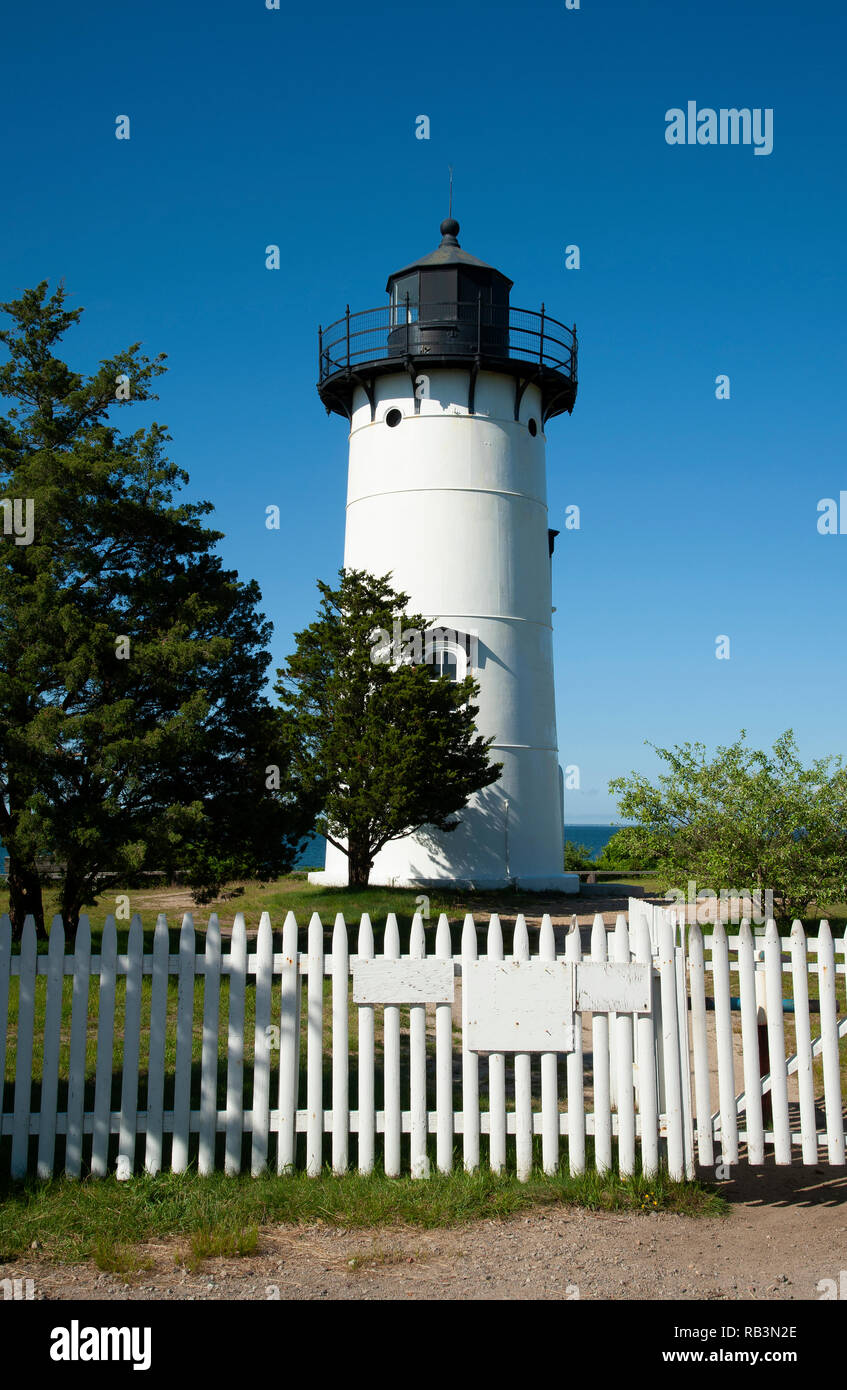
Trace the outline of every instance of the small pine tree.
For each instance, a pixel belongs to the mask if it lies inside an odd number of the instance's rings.
[[[431,667],[419,660],[386,661],[375,634],[394,631],[394,621],[423,634],[428,627],[422,616],[404,613],[409,596],[391,589],[389,576],[378,578],[363,571],[341,570],[338,588],[318,582],[322,602],[317,620],[296,636],[297,649],[277,675],[281,723],[293,773],[306,796],[322,809],[316,828],[348,857],[349,886],[367,885],[375,854],[389,841],[402,838],[428,825],[448,832],[460,823],[455,817],[474,793],[498,780],[503,764],[488,762],[491,740],[480,737],[474,723],[478,708],[471,703],[479,688],[471,676],[457,683],[442,675],[433,680]]]

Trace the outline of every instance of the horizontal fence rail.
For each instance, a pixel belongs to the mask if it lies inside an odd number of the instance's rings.
[[[378,951],[369,916],[351,930],[339,914],[330,934],[316,914],[302,933],[292,913],[275,934],[267,912],[251,938],[239,913],[225,942],[215,914],[199,934],[189,913],[176,933],[162,915],[146,942],[138,916],[120,936],[110,916],[98,941],[84,916],[68,951],[62,921],[54,918],[46,951],[40,954],[31,918],[13,952],[9,917],[0,919],[0,1163],[13,1177],[175,1171],[321,1170],[427,1174],[485,1165],[527,1179],[532,1168],[656,1173],[663,1165],[674,1178],[693,1177],[696,1167],[764,1161],[845,1164],[845,1138],[841,1070],[847,1024],[837,998],[845,976],[845,941],[834,941],[827,923],[808,938],[799,923],[783,938],[771,922],[763,936],[682,926],[671,913],[634,900],[610,930],[599,914],[589,935],[574,925],[557,938],[549,915],[534,929],[519,915],[508,954],[499,915],[492,915],[482,938],[471,915],[454,939],[443,915],[433,933],[416,914],[402,954],[397,918],[389,914]],[[482,1047],[478,978],[539,992],[518,1036],[496,1031]],[[562,1017],[564,1043],[529,1042],[549,984],[574,994]]]

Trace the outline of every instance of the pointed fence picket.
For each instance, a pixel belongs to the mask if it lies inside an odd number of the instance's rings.
[[[841,1068],[847,1020],[839,1011],[847,967],[847,944],[824,923],[809,939],[798,922],[784,940],[771,922],[757,945],[748,922],[731,936],[721,922],[705,935],[696,922],[684,931],[659,909],[654,924],[643,904],[629,925],[620,916],[611,935],[599,916],[592,928],[589,961],[611,960],[610,970],[634,960],[649,965],[655,989],[652,1013],[590,1015],[593,1058],[585,1075],[582,1016],[577,1013],[572,1050],[565,1055],[566,1108],[560,1106],[557,1053],[473,1053],[466,1045],[467,1008],[462,979],[480,954],[477,925],[467,916],[455,957],[446,916],[439,919],[430,957],[422,917],[415,915],[407,955],[402,957],[397,919],[389,915],[378,956],[369,919],[363,916],[352,955],[343,916],[336,917],[328,952],[319,916],[309,922],[307,950],[300,953],[296,919],[287,915],[278,952],[270,918],[264,913],[253,946],[240,913],[223,953],[219,920],[211,917],[199,954],[191,915],[183,920],[176,954],[170,953],[167,921],[160,917],[147,955],[139,918],[130,923],[126,951],[119,954],[116,922],[108,918],[95,954],[85,917],[71,943],[57,918],[41,955],[32,920],[13,944],[8,918],[0,920],[0,1081],[6,1084],[0,1119],[0,1167],[21,1178],[31,1170],[46,1179],[62,1164],[68,1176],[163,1169],[213,1171],[221,1157],[227,1173],[239,1173],[248,1134],[251,1174],[302,1166],[315,1175],[329,1158],[336,1173],[348,1171],[352,1138],[360,1171],[413,1172],[450,1171],[458,1141],[466,1170],[477,1169],[484,1136],[492,1170],[531,1174],[538,1135],[543,1169],[554,1174],[564,1158],[572,1174],[585,1170],[587,1136],[594,1138],[596,1168],[656,1175],[664,1139],[668,1170],[674,1178],[693,1175],[695,1159],[704,1168],[765,1161],[845,1164],[845,1141]],[[450,962],[462,1018],[461,1096],[453,1097],[453,1009],[443,995],[428,1003],[357,1003],[351,1041],[349,1009],[350,975],[358,963],[403,960],[402,978],[432,978],[435,961]],[[524,916],[516,920],[510,960],[557,960],[553,922],[544,916],[535,940]],[[191,1086],[196,988],[204,978],[198,1100]],[[504,961],[503,929],[496,913],[489,921],[484,955]],[[564,959],[578,970],[584,956],[578,925],[565,937]],[[65,977],[70,977],[70,1035],[67,1055],[60,1046]],[[255,999],[250,1052],[245,1047],[247,1004]],[[507,1109],[506,1068],[514,1067],[514,1109]],[[306,981],[305,1052],[301,1057],[301,992]],[[488,1068],[488,1098],[480,1095],[480,1061]],[[351,1049],[358,1047],[357,1078],[351,1092]],[[5,1026],[12,1006],[18,1014],[16,1035]],[[219,1110],[218,1077],[225,1071],[225,1101]],[[97,995],[97,1015],[89,1020],[89,989]],[[221,980],[227,980],[228,1010],[221,1009]],[[380,1023],[384,1049],[377,1059],[376,1040]],[[149,1026],[141,1006],[149,988]],[[401,1042],[408,1009],[408,1052]],[[609,1059],[616,1070],[613,1104]],[[41,1080],[33,1110],[33,1077]]]
[[[251,1132],[251,1175],[257,1176],[265,1172],[268,1164],[270,1126],[271,1000],[273,969],[273,937],[269,914],[263,911],[260,921],[256,946],[256,962],[253,1090]]]
[[[54,1165],[59,1069],[60,1039],[63,987],[65,936],[61,917],[55,915],[50,928],[46,990],[43,1057],[37,1164],[37,1175],[42,1178],[51,1178]],[[2,1073],[0,1073],[0,1094],[2,1094]]]
[[[660,977],[662,1032],[660,1043],[663,1060],[666,1110],[668,1170],[671,1177],[680,1181],[684,1176],[685,1163],[684,1122],[682,1096],[682,1078],[679,1051],[679,1025],[677,1005],[676,966],[673,928],[666,918],[659,926],[659,952],[658,961]]]
[[[705,956],[702,929],[696,922],[691,928],[689,938],[690,966],[690,991],[695,1073],[695,1101],[698,1124],[697,1129],[697,1143],[701,1162],[710,1166],[714,1164],[714,1150],[711,1119],[711,1100],[708,1043]]]
[[[307,1051],[307,1084],[306,1171],[310,1176],[321,1172],[324,1125],[323,1104],[323,1013],[324,955],[323,928],[319,917],[315,912],[311,918],[308,930],[308,948]]]
[[[147,1115],[145,1167],[148,1174],[155,1175],[161,1171],[163,1144],[165,1059],[169,953],[169,937],[166,918],[160,913],[154,933],[151,990],[151,1010],[149,1044]]]
[[[609,1170],[612,1164],[612,1131],[609,1031],[609,1014],[596,1012],[592,1016],[592,1035],[594,1107],[595,1163],[598,1173],[603,1173]],[[595,914],[591,936],[591,960],[601,962],[607,961],[607,940],[604,922],[601,914]]]
[[[791,1165],[791,1145],[788,1096],[788,1082],[785,1052],[785,1040],[782,1001],[782,969],[780,937],[774,922],[769,922],[766,930],[765,957],[768,1043],[775,1159],[777,1165]]]
[[[9,990],[11,971],[11,957],[12,937],[11,920],[7,913],[0,917],[0,1140],[3,1133],[3,1117],[6,1069],[7,1041],[7,1022],[9,1015]]]
[[[244,1107],[243,1100],[244,1060],[244,1038],[247,953],[246,927],[243,913],[235,916],[228,956],[224,957],[224,967],[229,975],[229,995],[225,1143],[225,1173],[237,1175],[241,1169]]]
[[[277,1172],[282,1173],[295,1167],[300,1053],[301,978],[299,971],[298,940],[298,927],[293,913],[288,911],[283,928],[283,946],[280,970],[280,1052],[278,1094],[278,1145]]]
[[[395,1004],[385,1004],[384,1009],[383,1071],[384,1093],[384,1157],[385,1171],[388,1176],[399,1176],[401,1171],[401,1134],[402,1130],[401,1101],[400,1006]],[[395,914],[391,913],[387,916],[383,953],[385,960],[398,960],[400,956],[399,928]]]
[[[413,1178],[420,1179],[429,1176],[430,1167],[427,1151],[428,1130],[427,1115],[426,1034],[426,1003],[413,1003],[409,1009],[410,1087],[410,1169]],[[423,960],[426,956],[425,932],[421,914],[416,912],[412,922],[409,953],[410,960]]]
[[[559,1150],[560,1128],[557,1069],[558,1065],[558,1053],[542,1053],[541,1061],[542,1159],[543,1171],[549,1175],[555,1174],[559,1167]],[[551,917],[548,913],[543,915],[539,932],[538,953],[540,958],[553,963],[556,958],[555,941]]]
[[[518,1180],[525,1181],[529,1178],[532,1167],[532,1113],[531,1054],[518,1052],[514,1059],[516,1162]],[[529,961],[529,945],[525,917],[521,913],[516,920],[513,945],[513,958],[517,961]]]
[[[790,948],[797,1051],[797,1071],[803,1164],[810,1165],[816,1163],[818,1152],[814,1089],[812,1039],[809,1000],[808,958],[806,936],[801,923],[795,920],[792,926]]]
[[[72,1010],[68,1086],[65,1173],[70,1178],[80,1177],[82,1162],[86,1073],[86,1048],[90,982],[92,977],[90,927],[88,916],[82,915],[79,919],[76,935],[73,961]],[[148,1136],[149,1132],[149,1105],[148,1101]]]
[[[505,1054],[493,1052],[489,1054],[489,1106],[488,1121],[489,1143],[489,1161],[492,1172],[501,1173],[506,1167],[506,1085]],[[493,914],[490,919],[487,937],[487,959],[500,961],[504,959],[502,930],[499,915]]]
[[[571,1176],[584,1173],[586,1160],[586,1119],[584,1086],[582,1020],[578,1014],[575,1025],[574,1049],[566,1055],[568,1160]],[[582,960],[581,937],[578,921],[574,918],[566,942],[565,959],[575,965]]]
[[[349,1103],[349,966],[347,926],[340,912],[335,919],[332,942],[332,1165],[335,1174],[345,1173],[348,1167]]]
[[[204,954],[204,980],[203,1025],[201,1057],[200,1129],[198,1161],[199,1173],[206,1175],[214,1171],[215,1163],[218,1109],[217,1104],[221,961],[221,932],[217,914],[211,914],[206,934]]]
[[[828,921],[821,921],[818,938],[818,975],[821,1017],[821,1043],[823,1062],[828,1160],[830,1164],[840,1166],[845,1165],[845,1141],[840,1074],[839,1037],[837,1014],[836,976],[833,939]]]
[[[107,1173],[110,1130],[111,1096],[113,1068],[114,1027],[117,963],[117,931],[114,916],[109,915],[106,919],[101,942],[100,974],[94,1108],[94,1129],[92,1146],[91,1171],[93,1176],[103,1176]]]
[[[28,915],[23,928],[20,958],[17,1049],[16,1056],[11,1160],[11,1174],[13,1178],[22,1178],[27,1173],[30,1124],[30,1111],[33,1053],[33,1038],[37,952],[36,932],[34,919]]]
[[[121,1090],[118,1153],[119,1164],[125,1172],[131,1173],[134,1167],[138,1112],[138,1092],[143,965],[143,931],[141,919],[136,914],[131,921],[128,937],[125,966],[126,976],[124,1024],[122,1029],[123,1051],[121,1074]]]
[[[764,1137],[758,1027],[758,1009],[755,990],[755,975],[753,938],[750,923],[745,920],[741,925],[739,936],[738,957],[745,1095],[746,1137],[750,1161],[757,1165],[764,1162]]]
[[[676,981],[682,1111],[684,1168],[686,1178],[692,1180],[695,1175],[694,1119],[691,1082],[691,1069],[692,1063],[689,1024],[689,1009],[684,945],[674,945],[674,954]],[[679,933],[684,943],[684,926],[680,929],[672,913],[671,925],[675,936]]]
[[[614,1023],[616,1038],[618,1137],[619,1170],[622,1176],[629,1176],[635,1171],[636,1153],[635,1128],[635,1110],[633,1090],[634,1040],[633,1015],[625,1013],[616,1013]],[[614,960],[622,964],[629,964],[631,959],[629,936],[626,920],[623,914],[618,914],[614,934]]]
[[[730,1167],[738,1162],[738,1122],[734,1070],[729,951],[726,930],[722,923],[717,923],[712,934],[712,967],[714,978],[714,1004],[715,1010],[720,1112],[720,1161]],[[701,1051],[701,1065],[707,1065],[707,1059]]]
[[[452,1003],[435,1003],[436,1059],[436,1163],[440,1172],[445,1173],[452,1171],[454,1134],[452,1010]],[[435,958],[447,961],[452,961],[452,952],[450,928],[446,915],[441,914],[436,931]]]
[[[642,1171],[645,1177],[652,1178],[659,1172],[659,1123],[657,1053],[654,1015],[644,1014],[638,1016],[636,1023],[637,1055],[637,1094],[640,1126]],[[652,965],[652,945],[648,924],[642,917],[635,923],[633,944],[635,959],[642,964]],[[656,983],[653,979],[653,993],[656,994]]]
[[[363,1003],[358,1010],[359,1039],[358,1130],[358,1164],[360,1173],[369,1173],[373,1171],[375,1156],[376,1115],[375,1106],[375,1005]],[[358,941],[358,956],[360,960],[372,960],[375,955],[374,935],[369,915],[365,913],[361,919]]]
[[[472,1172],[478,1170],[480,1159],[480,1140],[481,1126],[479,1104],[479,1055],[466,1046],[467,1026],[467,992],[462,988],[462,1113],[463,1159],[465,1171]],[[468,913],[464,919],[462,931],[460,964],[463,978],[478,955],[476,928],[472,916]]]
[[[192,1063],[193,1017],[195,969],[195,933],[191,913],[185,913],[181,927],[179,941],[178,992],[174,1090],[173,1128],[171,1169],[176,1174],[187,1170],[189,1149],[190,1098]]]

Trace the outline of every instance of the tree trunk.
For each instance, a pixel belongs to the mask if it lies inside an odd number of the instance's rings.
[[[75,933],[78,927],[80,914],[84,905],[90,900],[89,885],[85,875],[79,875],[74,872],[71,865],[67,864],[61,892],[60,909],[66,933]]]
[[[352,836],[348,841],[348,887],[367,887],[372,866],[372,862],[367,843],[358,844]]]
[[[81,903],[75,900],[67,901],[63,899],[60,910],[65,931],[67,935],[75,935],[79,924],[79,918],[82,907]]]
[[[25,918],[31,914],[34,918],[38,936],[45,937],[44,912],[41,881],[37,872],[32,865],[23,863],[13,855],[10,855],[8,886],[13,939],[19,940],[22,935]]]

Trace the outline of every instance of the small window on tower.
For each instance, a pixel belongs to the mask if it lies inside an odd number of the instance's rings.
[[[536,437],[538,428],[536,420],[534,418],[530,418],[528,422],[528,429],[531,436]]]
[[[454,682],[458,680],[458,668],[456,655],[452,650],[433,651],[428,660],[431,678],[436,679],[440,677],[446,677]]]
[[[385,422],[389,427],[394,428],[402,421],[402,412],[396,408],[392,408],[386,413]]]

